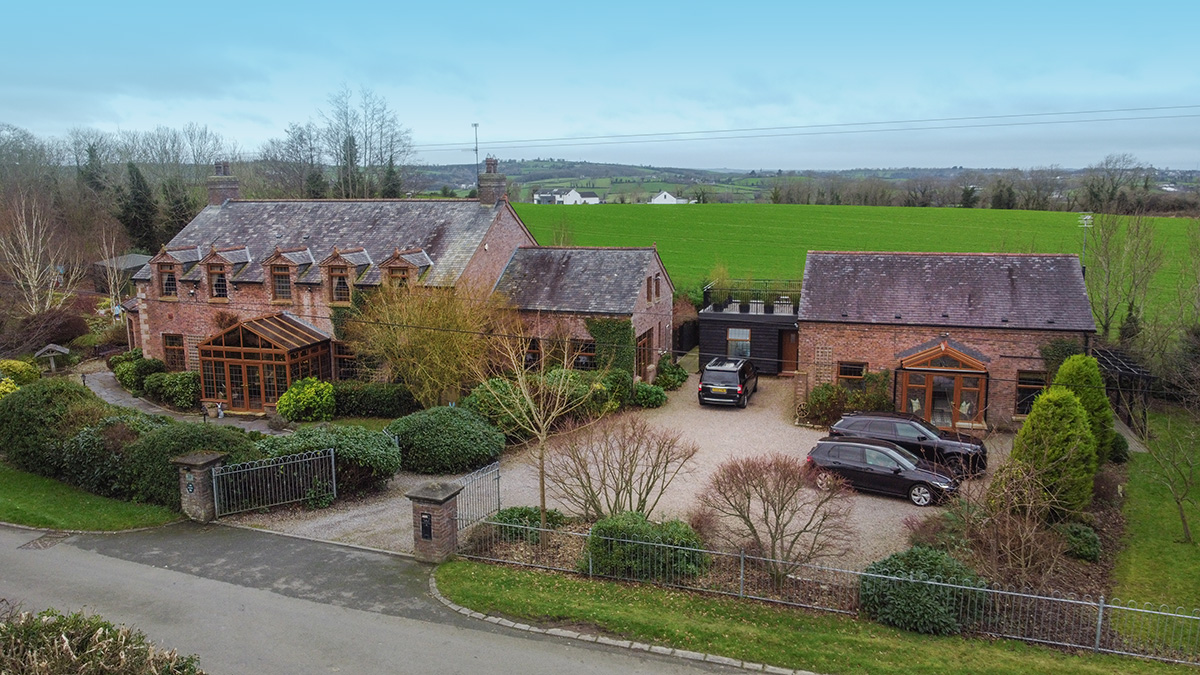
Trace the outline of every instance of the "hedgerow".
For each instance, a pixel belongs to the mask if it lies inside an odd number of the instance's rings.
[[[395,443],[384,434],[355,425],[338,426],[323,425],[301,429],[288,436],[269,436],[259,440],[257,446],[260,453],[268,457],[279,457],[334,448],[338,493],[347,495],[361,493],[382,488],[401,468],[402,456]]]
[[[703,574],[711,564],[710,556],[702,550],[703,542],[689,525],[679,520],[656,523],[649,522],[643,513],[626,512],[597,521],[591,530],[582,556],[578,563],[578,569],[592,574],[626,579],[671,581]]]
[[[261,457],[253,440],[240,428],[198,423],[175,423],[142,434],[137,440],[124,448],[125,461],[120,486],[131,500],[157,504],[178,510],[180,506],[179,478],[177,469],[169,462],[174,457],[206,450],[226,453],[225,463],[229,464],[247,461]]]
[[[456,473],[476,469],[497,458],[505,446],[504,435],[492,425],[473,411],[462,407],[434,407],[394,421],[388,427],[388,431],[398,438],[402,460],[406,469],[417,473],[434,474]]]

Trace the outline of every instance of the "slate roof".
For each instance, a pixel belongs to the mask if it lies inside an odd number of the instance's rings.
[[[494,288],[522,310],[606,314],[632,314],[640,293],[644,293],[646,276],[656,267],[657,251],[653,248],[520,247],[516,250]],[[670,280],[664,275],[663,293],[671,293]]]
[[[100,267],[107,267],[124,270],[131,269],[138,269],[145,265],[151,258],[151,256],[142,254],[126,254],[115,257],[95,262],[94,265]]]
[[[395,250],[421,249],[433,265],[423,281],[432,286],[451,286],[456,282],[504,206],[502,201],[494,206],[483,206],[476,200],[282,200],[276,201],[230,200],[221,205],[208,206],[169,242],[168,251],[178,259],[177,250],[188,248],[188,258],[206,255],[213,248],[246,247],[249,261],[233,274],[232,282],[260,282],[265,280],[261,262],[273,254],[276,246],[295,262],[310,265],[330,254],[335,247],[346,249],[364,248],[366,258],[375,261],[386,261]],[[380,275],[373,265],[357,283],[378,283]],[[140,281],[153,278],[148,265],[133,276]]]
[[[593,191],[583,191],[578,193],[581,198],[593,198],[598,199],[599,195]]]
[[[798,315],[799,321],[1074,331],[1096,331],[1078,258],[1072,255],[842,252],[808,252]]]

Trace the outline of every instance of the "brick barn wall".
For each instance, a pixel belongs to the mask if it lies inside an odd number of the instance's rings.
[[[797,369],[808,376],[806,395],[814,386],[833,381],[836,374],[836,364],[840,361],[866,361],[871,371],[885,370],[894,371],[900,364],[899,353],[936,339],[949,339],[986,356],[989,378],[985,418],[989,424],[1004,428],[1013,426],[1016,401],[1016,380],[1018,371],[1044,369],[1039,348],[1054,339],[1067,339],[1087,344],[1085,335],[1080,333],[1009,329],[983,329],[800,322]]]
[[[495,285],[516,249],[521,246],[534,246],[536,242],[511,208],[504,201],[495,207],[497,215],[483,242],[476,251],[463,272],[460,283],[465,282],[482,286],[490,291]]]

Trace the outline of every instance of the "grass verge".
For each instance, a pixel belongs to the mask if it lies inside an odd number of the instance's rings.
[[[1200,607],[1200,545],[1181,544],[1182,528],[1177,509],[1167,489],[1150,479],[1145,469],[1154,462],[1146,453],[1132,453],[1124,512],[1126,516],[1125,547],[1119,555],[1115,571],[1114,594],[1122,600],[1167,604],[1172,610],[1181,606],[1187,614]],[[1177,411],[1153,412],[1149,420],[1155,443],[1175,442],[1200,429]],[[1189,522],[1194,538],[1200,531],[1200,509],[1188,505]]]
[[[438,567],[436,577],[440,591],[454,602],[477,611],[539,624],[586,626],[585,630],[618,635],[627,639],[790,668],[806,669],[824,673],[886,673],[930,675],[936,673],[1196,673],[1195,669],[1137,659],[1095,654],[1070,654],[1018,642],[918,635],[847,617],[645,586],[590,581],[574,577],[456,560]]]
[[[162,525],[179,519],[180,515],[174,511],[154,505],[136,504],[94,495],[57,481],[17,470],[0,462],[0,521],[34,527],[70,530],[111,531]]]

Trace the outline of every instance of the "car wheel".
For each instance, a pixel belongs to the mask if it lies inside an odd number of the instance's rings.
[[[746,394],[739,398],[736,403],[737,407],[743,409],[747,407],[748,402],[749,394]]]
[[[909,498],[912,503],[917,506],[922,507],[930,505],[934,501],[932,492],[929,486],[923,483],[917,483],[911,487],[908,493]]]
[[[836,477],[832,474],[828,472],[822,471],[816,477],[816,486],[821,490],[826,491],[830,489],[836,481]]]

